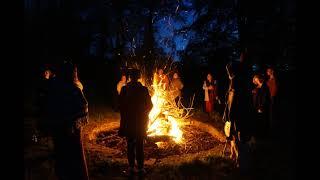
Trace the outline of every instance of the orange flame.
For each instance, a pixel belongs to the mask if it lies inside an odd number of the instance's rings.
[[[163,88],[163,84],[158,82],[156,76],[158,75],[155,73],[153,81],[152,90],[153,88],[153,94],[151,99],[153,104],[153,107],[149,114],[149,119],[148,132],[147,130],[148,136],[170,136],[176,143],[180,143],[184,142],[182,137],[183,133],[181,129],[180,130],[181,123],[179,123],[179,119],[174,117],[178,117],[179,116],[175,116],[175,111],[170,108],[169,109],[170,93],[168,90],[164,90]]]

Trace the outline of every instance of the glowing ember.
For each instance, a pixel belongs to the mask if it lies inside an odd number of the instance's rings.
[[[157,75],[155,74],[152,87],[153,91],[152,99],[153,107],[149,114],[148,136],[169,136],[177,143],[182,143],[183,141],[181,127],[182,123],[180,123],[181,119],[179,118],[180,114],[179,115],[180,110],[175,103],[174,99],[171,98],[170,91],[165,89],[162,83],[158,81]],[[157,147],[161,146],[161,143],[155,143],[159,146]]]

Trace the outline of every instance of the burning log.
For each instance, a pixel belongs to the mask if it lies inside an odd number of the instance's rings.
[[[155,143],[158,142],[168,142],[172,141],[172,137],[170,136],[164,135],[160,135],[162,136],[151,136],[147,137],[146,141],[147,140],[149,142]]]

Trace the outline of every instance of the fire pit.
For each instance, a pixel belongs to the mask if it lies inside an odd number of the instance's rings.
[[[175,156],[180,157],[191,154],[196,154],[214,149],[220,145],[225,141],[224,136],[218,131],[214,127],[196,120],[192,118],[193,102],[194,96],[191,100],[189,106],[191,107],[185,107],[181,102],[179,98],[178,103],[173,95],[173,90],[169,88],[165,88],[161,82],[156,82],[157,76],[155,72],[152,86],[148,86],[153,106],[149,114],[149,121],[144,151],[145,151],[145,160],[151,159],[160,160]],[[90,132],[87,132],[89,141],[92,149],[99,151],[106,156],[114,160],[118,159],[126,163],[127,146],[125,138],[118,137],[119,119],[115,120],[117,121],[99,125]]]
[[[208,150],[214,148],[220,142],[216,139],[209,133],[199,128],[192,126],[185,126],[182,130],[184,133],[185,144],[176,144],[170,137],[166,136],[162,136],[154,138],[147,138],[145,142],[145,159],[155,158],[159,159],[174,155],[179,155],[191,153],[196,153],[200,151]],[[122,138],[117,135],[117,129],[113,129],[113,130],[101,132],[97,135],[96,143],[106,147],[113,148],[121,151],[113,157],[122,158],[126,158],[126,139]]]
[[[215,149],[223,147],[224,135],[217,131],[216,128],[208,124],[193,119],[188,124],[184,125],[182,129],[184,142],[182,143],[176,143],[170,136],[160,136],[148,137],[145,142],[145,161],[152,160],[159,162],[165,159],[171,159],[180,158],[187,155],[194,155],[205,154]],[[86,144],[89,150],[111,159],[118,162],[127,163],[126,156],[126,139],[118,136],[119,121],[114,121],[101,124],[96,124],[94,128],[85,129],[86,140]]]

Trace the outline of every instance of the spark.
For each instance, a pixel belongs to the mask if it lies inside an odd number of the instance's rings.
[[[176,12],[177,14],[177,12],[179,8],[179,4],[176,8],[175,14]]]

